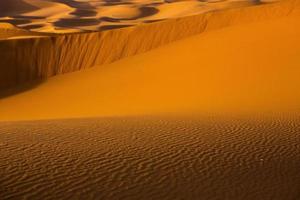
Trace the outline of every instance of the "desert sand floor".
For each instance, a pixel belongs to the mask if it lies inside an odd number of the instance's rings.
[[[143,54],[121,60],[112,64],[51,78],[46,81],[29,85],[3,92],[0,101],[0,175],[0,199],[244,199],[298,199],[300,195],[300,127],[299,114],[300,18],[298,14],[286,18],[225,28],[182,40]],[[202,117],[179,116],[190,112],[201,113]],[[155,115],[172,113],[172,117],[155,117]],[[214,112],[225,117],[210,117]],[[80,119],[58,119],[60,118],[82,118]],[[281,115],[273,113],[285,113]]]
[[[299,171],[300,161],[300,122],[298,117],[277,117],[265,119],[257,118],[250,119],[240,118],[209,118],[193,120],[184,120],[156,118],[109,118],[9,123],[0,123],[0,191],[1,199],[171,199],[230,199],[250,200],[281,199],[290,200],[300,198],[300,175]]]

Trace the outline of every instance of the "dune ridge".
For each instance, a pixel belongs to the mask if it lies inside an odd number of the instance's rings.
[[[207,31],[224,27],[231,25],[261,20],[265,20],[290,15],[299,5],[299,0],[287,0],[280,2],[260,5],[205,13],[196,15],[171,19],[119,29],[110,30],[97,32],[64,34],[38,38],[31,38],[8,40],[0,40],[0,53],[2,58],[0,61],[0,88],[6,88],[29,81],[38,79],[42,79],[56,75],[79,70],[97,65],[107,64],[122,58],[138,54],[182,38]]]
[[[270,2],[271,1],[260,0],[256,1],[252,0],[233,1],[235,0],[200,1],[194,0],[183,1],[147,0],[124,0],[112,1],[102,0],[84,1],[62,0],[13,0],[15,1],[2,0],[6,3],[1,4],[0,21],[11,23],[21,28],[34,31],[59,33],[74,32],[96,31],[117,28],[127,26],[132,26],[143,23],[148,23],[159,20],[198,14],[205,12],[223,9],[261,4]]]
[[[30,38],[42,37],[49,36],[49,34],[43,33],[39,33],[22,29],[16,27],[10,24],[6,23],[0,23],[0,40],[7,40],[7,39],[11,40],[21,38],[21,39]]]

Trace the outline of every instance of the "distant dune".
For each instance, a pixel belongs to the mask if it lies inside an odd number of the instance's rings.
[[[204,1],[190,0],[184,1],[172,0],[168,1],[162,0],[115,0],[117,1],[107,0],[79,1],[66,0],[5,0],[0,2],[0,23],[5,22],[13,24],[24,29],[41,32],[48,32],[59,33],[74,32],[97,31],[131,26],[143,23],[146,23],[180,17],[199,14],[211,11],[248,6],[251,5],[257,5],[272,2],[267,0],[257,1],[245,0],[239,1],[229,0],[221,1],[223,0]]]

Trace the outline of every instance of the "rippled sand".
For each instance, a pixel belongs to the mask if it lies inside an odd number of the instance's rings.
[[[234,199],[238,200],[267,199],[283,199],[288,200],[297,199],[300,194],[300,175],[299,171],[300,161],[300,122],[298,117],[281,117],[277,116],[273,118],[240,118],[207,118],[195,120],[174,120],[143,118],[117,118],[50,121],[6,123],[0,123],[0,193],[3,199],[134,199]]]
[[[3,22],[13,24],[18,27],[29,30],[41,32],[50,32],[59,33],[85,31],[94,31],[112,29],[131,26],[142,23],[149,23],[166,19],[198,14],[222,9],[255,5],[268,2],[269,1],[243,0],[245,1],[225,0],[202,1],[192,0],[187,1],[159,0],[100,0],[86,1],[64,0],[2,0],[0,3],[0,23]]]

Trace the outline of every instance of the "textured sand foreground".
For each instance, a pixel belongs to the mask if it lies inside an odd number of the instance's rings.
[[[251,200],[255,199],[294,200],[300,197],[300,122],[299,117],[285,117],[275,116],[270,118],[225,118],[206,118],[199,120],[174,120],[142,118],[79,119],[75,120],[19,122],[13,123],[0,123],[0,199],[142,199],[224,199]]]
[[[181,40],[146,53],[118,61],[112,64],[93,68],[86,70],[54,77],[40,83],[26,85],[1,93],[0,106],[0,120],[27,120],[82,117],[113,116],[120,116],[154,114],[162,112],[181,112],[189,111],[212,112],[227,112],[231,113],[235,111],[268,112],[299,112],[300,104],[300,81],[299,77],[300,71],[300,15],[295,14],[278,20],[267,20],[262,22],[229,27]]]

